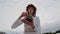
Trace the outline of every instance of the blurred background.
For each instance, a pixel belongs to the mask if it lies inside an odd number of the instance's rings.
[[[60,0],[0,0],[0,31],[11,32],[9,31],[18,32],[23,32],[24,30],[24,24],[20,25],[19,27],[15,29],[11,29],[11,26],[19,16],[20,16],[22,12],[26,11],[26,7],[28,4],[32,4],[36,6],[37,10],[36,17],[37,15],[40,19],[40,23],[41,31],[42,33],[47,32],[55,32],[56,30],[60,30]]]

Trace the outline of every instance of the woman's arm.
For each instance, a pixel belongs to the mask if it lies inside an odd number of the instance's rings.
[[[27,21],[29,20],[22,19],[23,22],[28,25],[32,27],[33,30],[35,27],[32,20],[32,22]]]
[[[35,27],[32,20],[32,23],[27,20],[23,19],[20,21],[24,21],[22,22],[32,27],[33,30]],[[20,19],[25,16],[28,15],[27,12],[23,12],[19,18]]]
[[[20,20],[23,21],[25,24],[29,25],[34,28],[33,23],[30,22],[24,19]],[[19,18],[17,19],[20,19],[28,14],[26,13],[28,12],[23,12]],[[33,22],[33,21],[32,20],[32,22]]]

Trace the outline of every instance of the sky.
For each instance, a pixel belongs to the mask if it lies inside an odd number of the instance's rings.
[[[36,6],[37,7],[37,11],[36,15],[38,16],[40,20],[41,32],[48,32],[53,31],[60,30],[60,0],[0,0],[0,30],[9,30],[16,31],[14,30],[19,31],[23,31],[24,30],[24,26],[23,25],[25,24],[20,25],[19,27],[15,29],[11,29],[11,26],[15,21],[21,14],[22,12],[26,11],[26,7],[28,4],[32,4]]]

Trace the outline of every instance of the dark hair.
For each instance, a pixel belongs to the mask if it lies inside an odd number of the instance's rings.
[[[33,15],[35,18],[36,14],[36,8],[33,4],[29,4],[26,8],[26,12],[27,11],[29,10],[27,9],[31,7],[35,9],[34,10],[32,17]]]

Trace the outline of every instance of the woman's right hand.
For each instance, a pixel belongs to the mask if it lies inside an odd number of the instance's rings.
[[[22,16],[19,16],[19,19],[22,17],[26,16],[27,14],[28,13],[24,12],[20,15]]]
[[[24,13],[23,11],[22,16],[26,16],[27,15],[25,11]]]

